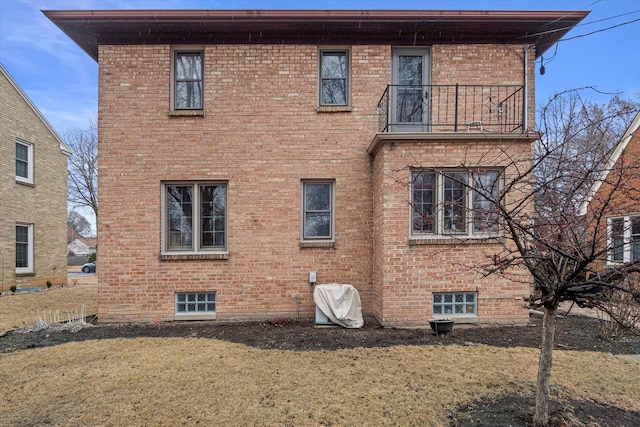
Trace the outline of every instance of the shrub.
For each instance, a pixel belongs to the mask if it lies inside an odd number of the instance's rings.
[[[92,262],[96,261],[96,253],[91,253],[89,257],[88,262]]]
[[[16,285],[12,285],[10,288],[10,291],[15,293],[17,288],[17,286]]]
[[[47,281],[46,284],[47,288],[51,288],[52,284],[50,281]]]

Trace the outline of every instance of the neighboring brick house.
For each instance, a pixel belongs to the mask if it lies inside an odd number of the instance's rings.
[[[48,281],[54,284],[66,284],[67,276],[66,241],[67,213],[67,158],[71,154],[70,150],[4,67],[0,64],[0,172],[2,176],[0,183],[0,289],[5,292],[12,286],[19,288],[45,286]]]
[[[499,184],[502,175],[515,173],[508,159],[531,162],[534,122],[534,61],[587,14],[582,12],[411,11],[148,11],[46,11],[47,16],[99,63],[100,220],[99,318],[104,321],[147,321],[206,318],[220,321],[312,316],[315,311],[308,273],[317,272],[317,283],[350,283],[360,291],[364,315],[373,315],[385,326],[425,326],[430,317],[455,317],[459,322],[520,323],[529,319],[521,297],[530,293],[530,283],[513,283],[497,277],[482,278],[470,265],[491,255],[499,246],[500,228],[484,227],[486,220],[471,218],[469,206],[482,206],[482,199],[456,184],[477,179]],[[463,161],[478,164],[478,176],[460,168]]]
[[[602,217],[606,220],[606,247],[607,253],[605,265],[616,265],[640,260],[640,131],[640,112],[632,121],[614,150],[608,163],[592,187],[588,197],[581,207],[582,215],[588,215],[588,223],[593,224],[597,222],[594,213],[603,213]],[[604,238],[601,248],[605,248]]]

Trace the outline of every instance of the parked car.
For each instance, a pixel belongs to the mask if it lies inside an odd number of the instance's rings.
[[[81,268],[81,271],[85,273],[96,272],[96,261],[84,264]]]

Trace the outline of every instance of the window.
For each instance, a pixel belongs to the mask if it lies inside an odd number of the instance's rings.
[[[33,273],[34,269],[33,262],[33,224],[26,224],[20,223],[16,225],[16,241],[15,264],[17,274],[24,274]]]
[[[33,184],[33,144],[19,141],[16,141],[15,146],[16,144],[16,181]]]
[[[450,292],[448,293],[433,293],[433,306],[432,308],[434,316],[477,316],[477,292]]]
[[[173,98],[172,102],[174,110],[199,110],[203,109],[203,52],[198,50],[174,50],[173,69],[173,89],[172,94]]]
[[[349,104],[349,50],[320,50],[319,56],[320,64],[320,106],[345,106]]]
[[[216,312],[216,292],[195,292],[193,293],[175,293],[175,311],[176,315],[201,314],[211,314]]]
[[[165,252],[178,253],[193,253],[226,251],[227,235],[227,203],[226,199],[227,189],[226,183],[182,183],[170,184],[163,184],[164,227],[164,241],[163,248]]]
[[[608,232],[609,262],[614,263],[622,263],[634,261],[640,259],[640,215],[636,216],[630,216],[619,218],[608,219]]]
[[[412,172],[411,231],[412,235],[449,235],[474,236],[494,235],[499,232],[499,216],[494,203],[500,196],[499,178],[501,173],[499,170],[476,170],[472,172],[449,170],[421,170]]]
[[[640,260],[640,216],[636,216],[638,217],[631,218],[631,234],[630,238],[631,244],[631,260]]]
[[[303,183],[303,217],[302,221],[303,225],[302,236],[302,240],[332,240],[334,226],[333,222],[334,212],[334,183],[331,181],[307,181]]]
[[[611,221],[611,238],[610,251],[611,253],[610,258],[612,262],[623,262],[624,258],[624,219],[615,219]]]

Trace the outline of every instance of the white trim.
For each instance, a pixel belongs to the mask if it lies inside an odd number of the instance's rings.
[[[15,181],[28,184],[34,184],[34,144],[30,142],[23,140],[19,138],[16,138],[14,143],[22,145],[27,147],[27,177],[23,177],[18,175],[16,170]],[[17,161],[17,152],[15,157]]]
[[[633,261],[632,257],[633,253],[632,230],[633,219],[638,218],[640,219],[640,213],[635,215],[620,216],[607,218],[607,265],[617,265],[627,263]],[[623,256],[622,261],[616,261],[612,259],[613,253],[612,222],[616,220],[623,220],[623,245],[622,243],[623,251]]]
[[[640,126],[640,111],[635,117],[618,144],[614,150],[605,167],[601,172],[597,180],[592,185],[584,201],[581,203],[579,211],[580,215],[586,215],[588,206],[599,190],[603,182],[607,179],[608,175],[613,168]]]
[[[59,144],[61,152],[67,156],[71,156],[73,154],[70,148],[66,144],[55,130],[21,88],[4,67],[0,63],[0,74],[3,74],[18,93],[28,105],[49,131]]]
[[[27,262],[27,267],[15,267],[15,274],[29,274],[34,272],[34,223],[16,222],[15,227],[28,227],[28,235]]]

